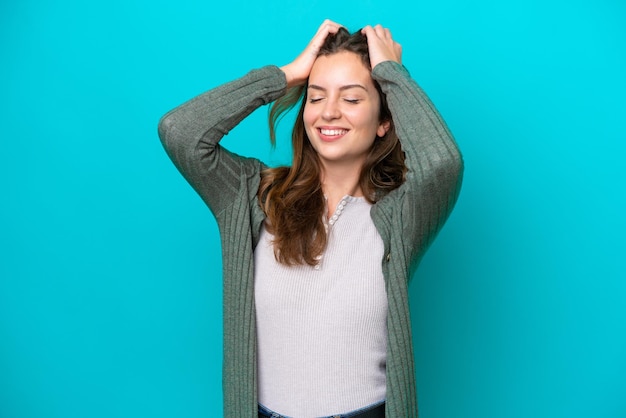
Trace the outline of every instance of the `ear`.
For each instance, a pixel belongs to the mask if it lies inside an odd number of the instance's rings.
[[[376,133],[378,137],[382,137],[381,138],[385,136],[389,130],[391,125],[390,121],[387,120],[380,123]]]

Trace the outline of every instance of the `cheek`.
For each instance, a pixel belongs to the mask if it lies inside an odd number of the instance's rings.
[[[362,109],[356,110],[352,112],[348,112],[344,113],[346,118],[351,122],[353,126],[361,129],[370,131],[372,130],[376,130],[379,124],[379,114],[377,110],[371,108],[366,110]]]
[[[315,112],[312,110],[310,106],[306,105],[305,106],[303,114],[303,120],[304,124],[307,129],[315,122],[316,118]]]

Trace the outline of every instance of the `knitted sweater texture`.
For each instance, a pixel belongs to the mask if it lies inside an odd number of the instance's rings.
[[[230,418],[257,417],[257,370],[254,295],[254,249],[258,241],[264,214],[257,199],[261,171],[266,166],[257,159],[238,156],[219,146],[220,139],[257,108],[282,96],[286,91],[286,80],[283,72],[275,66],[266,66],[198,96],[166,114],[159,123],[159,135],[168,154],[179,170],[206,203],[216,218],[220,231],[223,255],[224,362],[223,369],[224,416]],[[407,176],[403,185],[389,193],[371,207],[371,216],[384,244],[384,255],[381,261],[388,301],[387,327],[388,331],[386,378],[387,391],[386,416],[400,418],[417,417],[417,401],[408,296],[410,274],[450,214],[459,193],[463,168],[462,158],[453,138],[437,110],[402,65],[388,61],[377,65],[371,73],[386,95],[397,133],[406,156]]]

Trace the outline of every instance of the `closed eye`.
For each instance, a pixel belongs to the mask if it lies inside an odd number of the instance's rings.
[[[353,104],[357,104],[362,100],[358,99],[343,99],[347,102]]]
[[[309,101],[309,103],[317,103],[324,99],[322,98],[310,98]]]

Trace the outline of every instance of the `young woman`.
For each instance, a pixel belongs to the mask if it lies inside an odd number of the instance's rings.
[[[199,96],[163,116],[158,132],[171,159],[215,214],[222,238],[224,294],[224,415],[230,417],[326,417],[417,417],[417,404],[408,298],[409,275],[451,212],[461,185],[462,159],[450,132],[430,101],[401,64],[401,49],[386,28],[368,26],[352,35],[333,21],[325,21],[304,51],[289,65],[264,67]],[[270,113],[271,138],[280,115],[302,100],[292,135],[293,157],[292,167],[268,168],[259,160],[234,155],[220,146],[218,141],[257,107],[275,101]]]

